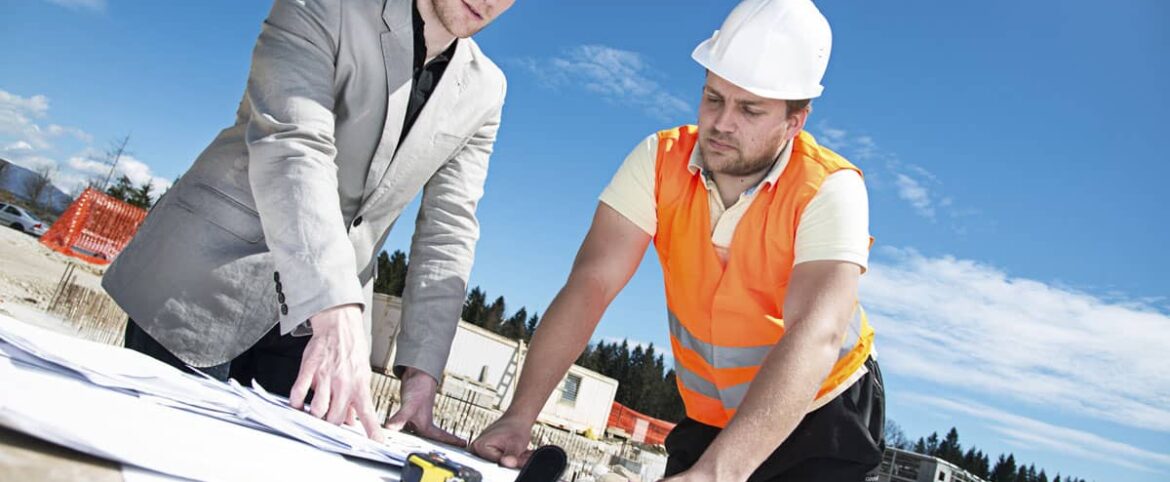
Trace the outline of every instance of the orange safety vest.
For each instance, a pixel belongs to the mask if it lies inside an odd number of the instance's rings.
[[[735,231],[725,267],[711,241],[711,218],[707,191],[701,173],[693,173],[687,168],[698,137],[696,126],[690,125],[660,132],[656,168],[657,230],[654,241],[664,274],[673,353],[676,361],[676,380],[689,418],[717,427],[725,427],[737,409],[764,359],[784,335],[783,306],[793,266],[795,238],[801,214],[829,174],[844,169],[860,170],[835,153],[818,145],[811,135],[802,131],[794,140],[789,163],[773,187],[760,189]],[[859,306],[842,342],[839,358],[816,395],[818,401],[842,385],[861,369],[872,351],[873,331]]]

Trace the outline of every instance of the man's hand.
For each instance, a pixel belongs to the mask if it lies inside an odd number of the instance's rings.
[[[431,440],[459,447],[466,447],[468,442],[434,425],[433,412],[434,401],[437,389],[437,381],[423,371],[407,366],[403,372],[400,392],[402,404],[397,413],[386,422],[385,428],[396,431],[406,431]]]
[[[531,455],[532,451],[528,449],[531,439],[532,423],[521,420],[516,417],[506,414],[486,428],[470,447],[472,452],[489,461],[497,462],[502,466],[510,468],[517,468],[523,466]]]
[[[303,409],[308,390],[312,389],[314,394],[310,409],[312,415],[334,424],[342,424],[356,414],[363,426],[368,437],[375,440],[381,439],[370,390],[369,346],[364,334],[365,330],[361,311],[357,305],[344,305],[325,310],[310,318],[313,334],[305,349],[299,373],[291,389],[290,404],[294,409]]]

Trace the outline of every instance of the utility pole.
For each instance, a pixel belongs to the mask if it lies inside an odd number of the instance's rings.
[[[123,155],[129,154],[126,150],[131,136],[128,134],[118,140],[113,141],[110,148],[106,151],[106,156],[110,164],[110,169],[102,185],[102,192],[108,189],[108,185],[114,174],[118,163]]]

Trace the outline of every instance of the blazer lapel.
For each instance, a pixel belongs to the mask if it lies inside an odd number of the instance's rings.
[[[411,0],[387,0],[383,12],[383,19],[389,31],[382,33],[380,39],[384,62],[388,96],[386,114],[382,134],[368,170],[362,197],[367,201],[388,169],[397,148],[403,127],[405,112],[412,85],[413,61],[413,33]]]
[[[447,160],[446,157],[439,159],[435,156],[449,156],[450,153],[436,152],[434,148],[439,144],[435,142],[436,133],[445,131],[442,126],[452,124],[452,116],[457,116],[467,84],[471,54],[470,46],[464,41],[458,41],[455,52],[445,71],[412,127],[394,154],[389,165],[372,184],[368,179],[366,187],[367,191],[373,188],[375,193],[363,202],[363,209],[367,208],[394,187],[396,180],[428,175],[434,170],[433,166]],[[398,126],[396,137],[400,134],[403,118],[396,119]],[[370,174],[372,177],[375,173],[372,168]]]

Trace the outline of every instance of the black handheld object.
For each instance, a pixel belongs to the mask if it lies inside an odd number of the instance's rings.
[[[566,452],[559,447],[552,445],[546,445],[535,450],[518,475],[516,482],[557,482],[565,471],[567,467],[568,460]]]

